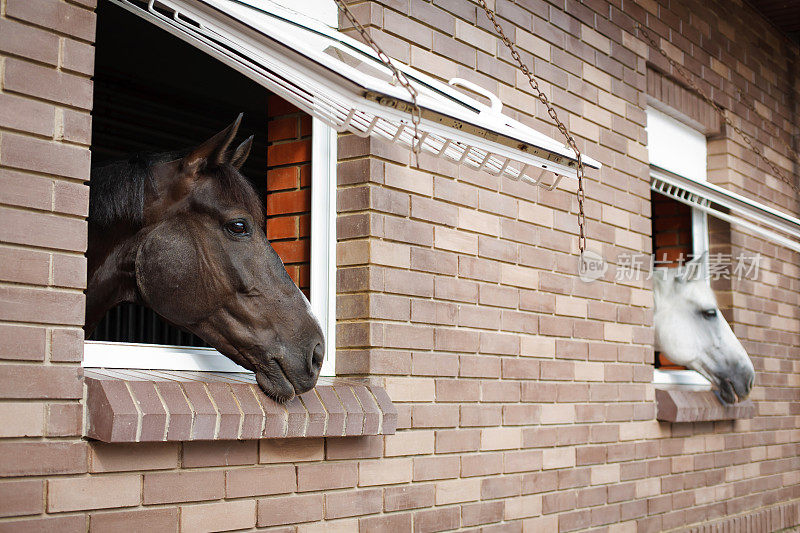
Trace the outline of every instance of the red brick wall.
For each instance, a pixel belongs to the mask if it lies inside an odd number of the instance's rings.
[[[271,95],[268,104],[268,159],[267,182],[267,237],[283,261],[291,277],[305,293],[309,296],[310,256],[311,162],[311,117],[277,96]]]
[[[657,267],[676,267],[691,259],[693,251],[692,236],[692,225],[691,208],[685,204],[653,192],[651,200],[653,236],[653,251]]]
[[[0,0],[0,338],[0,515],[0,531],[115,529],[182,530],[271,527],[278,531],[355,530],[426,531],[483,526],[490,531],[658,531],[735,516],[739,524],[772,530],[798,523],[800,394],[800,270],[797,255],[731,227],[732,250],[760,251],[768,258],[762,279],[732,284],[733,327],[755,362],[757,418],[733,422],[671,424],[655,421],[652,379],[652,289],[648,281],[583,283],[576,276],[575,184],[566,183],[551,193],[421,157],[421,170],[409,168],[409,153],[389,145],[348,136],[340,139],[337,372],[384,382],[400,413],[397,435],[383,437],[131,445],[89,443],[79,438],[82,417],[80,369],[85,247],[93,17],[93,0]],[[657,0],[568,2],[496,0],[497,11],[585,151],[605,164],[586,185],[590,244],[613,262],[619,252],[651,252],[650,198],[644,128],[648,67],[669,71],[668,64],[634,35],[633,21],[646,22],[676,60],[702,75],[702,83],[788,169],[790,165],[772,130],[777,126],[785,140],[796,123],[787,68],[798,51],[740,1]],[[404,1],[357,4],[357,13],[390,54],[438,77],[466,76],[503,96],[508,112],[554,137],[558,135],[471,2]],[[726,132],[710,142],[710,180],[796,214],[796,195],[770,177],[735,137]],[[300,127],[272,146],[274,155],[308,135]],[[757,102],[757,115],[737,104],[736,86]],[[287,191],[305,187],[297,173]],[[290,167],[308,159],[280,159]]]

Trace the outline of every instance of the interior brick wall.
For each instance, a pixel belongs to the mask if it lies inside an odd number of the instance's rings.
[[[618,253],[651,252],[650,200],[645,129],[648,66],[669,75],[670,66],[635,35],[634,21],[645,23],[674,58],[702,76],[701,85],[788,170],[792,166],[775,133],[788,142],[796,127],[795,90],[789,70],[799,51],[740,0],[544,1],[495,1],[500,18],[585,151],[605,164],[586,184],[589,243],[612,263],[604,280],[586,284],[576,277],[575,183],[547,192],[422,156],[416,169],[407,150],[351,136],[339,138],[337,373],[382,381],[399,410],[398,432],[384,437],[106,445],[81,439],[83,386],[80,377],[86,244],[94,0],[0,0],[0,505],[0,531],[209,530],[270,528],[274,531],[435,531],[484,527],[488,531],[662,531],[706,522],[709,530],[773,530],[797,525],[800,476],[799,262],[797,255],[732,226],[731,247],[765,255],[761,280],[731,283],[732,326],[755,362],[757,418],[737,421],[671,424],[654,420],[652,290],[649,280],[614,281]],[[464,76],[501,95],[510,115],[558,139],[558,135],[474,3],[462,1],[356,2],[356,14],[391,55],[437,77]],[[797,215],[796,194],[773,178],[729,131],[710,142],[710,180]],[[272,146],[274,155],[306,137],[302,124]],[[303,188],[302,169],[272,197]],[[755,102],[755,114],[737,101],[736,86]],[[305,160],[280,160],[290,168]]]
[[[692,227],[691,208],[687,205],[657,193],[653,192],[651,198],[653,242],[653,251],[657,267],[676,267],[692,259],[693,248],[692,237]]]
[[[310,276],[311,179],[311,117],[276,95],[270,95],[268,103],[267,195],[267,220],[266,234],[273,247],[284,262],[288,272],[297,285],[309,296]]]

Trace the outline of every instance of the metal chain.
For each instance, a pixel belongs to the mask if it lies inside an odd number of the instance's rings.
[[[536,96],[546,107],[549,115],[567,141],[568,146],[575,152],[577,160],[577,172],[578,188],[577,192],[578,206],[579,248],[582,255],[586,248],[585,216],[584,205],[585,198],[584,185],[584,169],[581,152],[578,148],[575,140],[566,127],[559,119],[555,110],[547,97],[541,90],[537,81],[528,67],[523,61],[513,42],[508,38],[496,18],[495,14],[488,6],[485,0],[477,0],[503,42],[516,62],[518,67],[527,78]]]
[[[724,109],[710,98],[705,93],[695,82],[693,78],[684,68],[668,55],[666,51],[651,37],[649,33],[638,21],[635,26],[640,33],[649,43],[654,48],[667,60],[671,67],[681,75],[690,87],[693,90],[720,115],[725,124],[732,128],[745,142],[754,153],[765,163],[770,167],[773,173],[777,176],[785,183],[792,187],[795,192],[800,193],[800,189],[796,183],[788,177],[784,175],[783,171],[772,161],[771,161],[755,143],[753,139],[739,127],[735,125],[726,113]]]
[[[411,113],[411,121],[414,131],[411,147],[415,157],[415,165],[419,168],[419,154],[421,150],[421,137],[419,133],[419,127],[421,120],[421,114],[420,109],[417,103],[418,91],[412,85],[404,72],[395,67],[390,58],[372,38],[367,32],[363,25],[357,20],[355,16],[343,0],[334,0],[339,10],[343,13],[350,23],[359,33],[364,40],[375,52],[382,63],[389,68],[392,73],[394,80],[406,89],[409,93],[412,101]]]

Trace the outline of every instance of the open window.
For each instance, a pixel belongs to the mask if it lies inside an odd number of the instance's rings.
[[[680,267],[693,258],[704,257],[707,264],[709,247],[708,220],[704,211],[681,202],[657,189],[651,191],[652,233],[652,248],[654,256],[654,267]],[[652,107],[647,107],[647,120],[648,148],[652,174],[657,176],[659,172],[669,172],[697,182],[705,182],[707,178],[707,142],[704,134]],[[697,372],[675,364],[662,353],[656,351],[654,383],[697,385],[710,386],[710,382]]]
[[[416,100],[421,118],[416,142],[411,118],[414,100],[406,89],[394,82],[390,70],[370,48],[330,27],[335,22],[318,20],[335,14],[323,0],[304,4],[261,0],[113,0],[99,9],[96,93],[104,100],[96,107],[94,148],[95,160],[138,149],[160,149],[191,145],[196,139],[183,138],[168,127],[160,128],[159,121],[175,113],[183,124],[225,124],[244,107],[254,122],[243,126],[257,133],[263,161],[253,160],[246,172],[264,194],[268,221],[267,233],[302,288],[309,288],[311,303],[325,331],[328,350],[323,374],[333,374],[335,247],[335,169],[337,132],[371,136],[407,147],[418,146],[422,152],[486,172],[553,189],[563,177],[575,178],[578,160],[570,148],[504,115],[498,98],[464,80],[451,80],[450,86],[396,62],[418,93]],[[86,342],[84,366],[114,368],[157,368],[161,365],[188,370],[239,371],[243,370],[191,336],[166,326],[141,308],[120,309],[100,327],[97,340]],[[310,159],[270,162],[272,143],[310,143]],[[270,174],[298,165],[296,190],[271,190]],[[298,212],[282,212],[278,198],[291,193],[310,198],[310,207]],[[279,120],[295,120],[298,129],[290,139],[271,137]],[[275,234],[273,229],[288,217],[299,217],[297,234]],[[489,99],[489,106],[453,88],[455,84]],[[601,168],[598,162],[584,155],[583,162],[589,168]],[[203,136],[214,128],[197,128],[193,133]],[[311,18],[296,10],[316,10]],[[196,71],[216,72],[198,79]],[[285,106],[286,114],[272,112]]]
[[[722,280],[712,272],[723,265],[716,264],[724,254],[714,252],[709,245],[709,215],[723,222],[746,230],[795,251],[800,251],[800,220],[777,210],[708,182],[706,174],[707,149],[705,134],[650,106],[647,110],[648,147],[651,167],[651,201],[652,211],[654,266],[676,267],[690,258],[705,254],[705,267],[713,284]],[[654,383],[710,386],[710,382],[698,373],[673,364],[661,354],[657,353]],[[715,242],[715,246],[729,244],[729,237],[724,244]]]
[[[215,128],[197,128],[183,138],[167,127],[158,130],[158,120],[179,113],[184,124],[225,124],[242,109],[255,118],[243,127],[257,133],[263,160],[246,172],[263,191],[267,213],[267,232],[300,286],[309,290],[311,303],[324,329],[328,351],[324,373],[331,374],[334,320],[336,143],[338,132],[376,138],[495,175],[553,189],[563,177],[577,177],[577,156],[564,145],[504,115],[498,98],[464,80],[452,80],[449,85],[396,63],[416,90],[417,98],[393,80],[391,71],[369,47],[334,30],[326,17],[336,13],[325,0],[299,2],[260,0],[111,0],[99,7],[97,82],[107,101],[96,107],[96,134],[93,150],[98,156],[131,151],[127,145],[160,136],[169,146],[153,143],[156,150],[191,145]],[[139,308],[111,318],[106,328],[118,337],[87,342],[85,352],[88,417],[87,436],[108,442],[385,434],[394,432],[398,416],[383,388],[369,384],[328,380],[280,405],[260,393],[253,375],[232,374],[242,369],[190,336],[168,328]],[[288,188],[273,189],[269,174],[288,169],[295,179]],[[281,211],[280,196],[294,193],[306,199],[302,209]],[[296,233],[273,233],[289,217],[297,217]],[[272,151],[306,154],[302,158],[274,161]],[[279,121],[287,121],[296,128],[287,138],[277,133]],[[453,88],[453,84],[489,99],[489,106]],[[141,95],[148,94],[162,107],[149,109]],[[171,369],[203,370],[216,372],[159,372],[166,364]],[[303,150],[272,150],[293,143],[304,146]],[[599,169],[599,163],[584,155],[585,167]],[[134,342],[125,345],[118,336],[126,330]],[[109,72],[123,78],[114,84],[104,78]],[[310,18],[296,10],[314,10]],[[412,115],[422,117],[416,128]]]
[[[171,151],[195,146],[244,111],[241,133],[255,134],[252,152],[242,170],[259,195],[265,210],[267,236],[292,278],[309,299],[324,330],[328,346],[323,375],[333,375],[335,354],[333,298],[335,279],[334,191],[332,186],[336,157],[335,131],[272,92],[210,56],[111,3],[102,3],[99,7],[94,93],[92,149],[93,166],[124,158],[133,153]],[[201,339],[164,321],[150,309],[132,304],[122,304],[108,312],[85,345],[84,366],[89,367],[242,372],[242,368],[206,345]]]

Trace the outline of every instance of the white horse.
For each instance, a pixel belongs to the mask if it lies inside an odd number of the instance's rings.
[[[659,268],[654,270],[655,308],[654,318],[655,330],[655,349],[663,352],[671,361],[699,372],[715,385],[719,391],[719,395],[726,403],[733,403],[746,397],[752,388],[755,376],[754,367],[745,350],[718,309],[716,299],[704,274],[700,257],[679,268]]]

